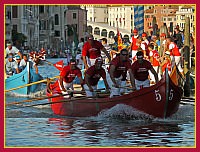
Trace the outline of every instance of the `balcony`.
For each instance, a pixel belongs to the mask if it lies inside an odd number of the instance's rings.
[[[47,34],[47,30],[40,30],[40,34],[42,35],[46,35]]]

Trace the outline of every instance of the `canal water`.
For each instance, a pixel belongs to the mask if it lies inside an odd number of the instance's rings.
[[[121,104],[102,112],[98,116],[92,117],[66,117],[54,115],[49,105],[32,107],[21,107],[14,105],[5,107],[5,146],[8,147],[191,147],[191,148],[195,146],[195,107],[192,103],[192,101],[188,101],[184,104],[181,104],[178,112],[171,117],[166,119],[158,119],[142,113],[125,105]],[[44,78],[59,75],[59,71],[55,67],[45,64],[39,67],[39,72]],[[21,96],[11,93],[7,94],[5,102],[7,103],[16,101],[17,102],[29,99],[29,97]],[[35,94],[31,95],[31,97],[40,95],[45,93],[45,85],[43,84],[40,91]],[[24,106],[32,104],[46,103],[48,100],[42,100],[29,103],[24,103]],[[61,59],[46,59],[54,64]]]

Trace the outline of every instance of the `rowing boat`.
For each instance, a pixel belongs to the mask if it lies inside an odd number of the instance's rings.
[[[42,79],[41,75],[40,74],[36,74],[32,68],[30,66],[29,62],[27,62],[27,65],[25,69],[21,72],[17,74],[15,74],[7,78],[6,77],[5,84],[5,89],[8,90],[10,89],[15,93],[23,95],[29,95],[27,94],[33,93],[39,90],[39,88],[40,84],[34,84],[30,86],[20,88],[20,86],[23,86],[30,83],[36,82]],[[19,89],[14,89],[15,88],[16,88],[19,87]],[[14,90],[12,90],[13,88]]]
[[[118,104],[124,104],[132,107],[137,110],[145,113],[150,115],[154,117],[163,118],[169,117],[174,114],[178,110],[181,98],[183,93],[182,86],[180,84],[181,76],[179,72],[175,66],[170,76],[169,76],[167,70],[166,73],[157,84],[149,87],[116,97],[110,98],[107,96],[103,98],[88,98],[86,97],[78,99],[68,99],[63,96],[61,96],[49,99],[49,102],[51,102],[51,108],[55,115],[60,115],[65,116],[82,117],[95,116],[103,110],[111,108]],[[58,88],[54,87],[51,92],[47,91],[47,96],[51,97],[58,94]]]

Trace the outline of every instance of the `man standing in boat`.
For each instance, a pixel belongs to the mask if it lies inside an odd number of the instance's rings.
[[[144,53],[142,51],[138,51],[136,54],[137,58],[137,62],[136,60],[132,65],[132,70],[134,75],[135,81],[136,89],[139,90],[145,87],[149,87],[150,85],[150,80],[148,78],[149,74],[149,70],[151,71],[155,78],[156,84],[158,81],[158,76],[156,72],[150,62],[142,58],[144,58]]]
[[[12,53],[14,55],[19,55],[21,59],[22,57],[22,55],[20,51],[14,46],[12,46],[11,42],[9,42],[7,43],[6,54],[6,59],[8,57],[9,53]]]
[[[131,61],[129,59],[129,55],[128,50],[124,49],[123,48],[120,52],[120,55],[114,58],[111,62],[108,70],[107,79],[110,89],[111,87],[111,92],[110,96],[111,98],[115,96],[119,96],[122,92],[123,89],[124,91],[124,87],[126,84],[127,70],[129,73],[131,82],[133,90],[136,90],[135,85],[134,77],[132,72],[131,65]]]
[[[59,86],[61,90],[62,93],[65,94],[67,93],[67,90],[74,90],[73,85],[73,81],[77,75],[78,79],[79,78],[81,84],[82,86],[83,82],[82,75],[80,70],[77,66],[76,61],[75,59],[71,59],[69,65],[65,66],[61,72],[60,75]],[[71,96],[67,95],[69,96],[64,96],[68,98]]]
[[[97,90],[97,85],[100,78],[102,77],[106,88],[106,92],[110,91],[109,90],[109,88],[106,78],[106,73],[104,69],[102,68],[103,60],[102,58],[97,58],[95,62],[95,65],[92,66],[87,69],[89,70],[86,70],[85,75],[85,80],[84,78],[85,82],[84,87],[86,94],[87,97],[96,96],[96,92],[93,91]]]
[[[109,54],[101,43],[96,40],[95,41],[93,35],[90,34],[88,37],[88,41],[83,45],[82,54],[84,64],[86,71],[90,66],[94,65],[96,58],[101,57],[101,51],[103,51],[106,55],[108,58],[110,62],[111,58]],[[88,60],[85,58],[88,57]]]

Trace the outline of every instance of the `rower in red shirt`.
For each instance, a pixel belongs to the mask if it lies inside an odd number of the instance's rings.
[[[129,55],[127,50],[125,49],[123,49],[120,51],[120,55],[114,58],[111,62],[108,70],[107,79],[110,89],[111,87],[111,92],[110,96],[111,98],[115,96],[119,96],[122,92],[123,88],[126,84],[126,82],[127,70],[129,73],[131,82],[133,89],[134,90],[135,90],[135,86],[134,77],[132,73],[131,65],[131,61],[129,59]]]
[[[103,62],[102,58],[97,58],[95,62],[95,65],[92,66],[87,69],[85,73],[85,80],[84,78],[85,82],[84,87],[86,94],[87,97],[96,96],[96,92],[93,91],[97,90],[97,85],[100,78],[102,77],[106,88],[106,92],[109,92],[109,88],[106,78],[106,73],[104,69],[102,67]]]
[[[81,84],[83,84],[83,81],[81,72],[79,68],[77,67],[76,62],[74,59],[71,59],[69,65],[65,66],[61,72],[60,75],[59,85],[62,93],[65,94],[67,94],[67,90],[74,90],[73,85],[73,81],[77,75],[78,79],[79,78]],[[64,96],[67,97],[71,97],[69,96]]]
[[[90,66],[94,65],[95,61],[98,57],[101,57],[101,51],[103,51],[106,55],[108,58],[110,62],[111,58],[109,54],[101,43],[96,40],[95,41],[93,35],[90,34],[88,37],[88,40],[84,45],[82,49],[82,54],[83,60],[85,67],[86,71]],[[86,58],[87,56],[88,60]]]
[[[145,87],[149,87],[150,85],[150,80],[148,79],[149,73],[148,71],[150,70],[154,76],[157,84],[158,80],[158,76],[156,72],[149,61],[143,59],[144,57],[144,55],[142,51],[138,51],[140,52],[137,52],[136,57],[137,55],[137,61],[135,61],[132,65],[132,69],[135,79],[135,81],[136,89],[139,90]]]

